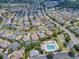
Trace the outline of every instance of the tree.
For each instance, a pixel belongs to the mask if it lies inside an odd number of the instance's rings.
[[[67,44],[64,42],[63,44],[66,49],[67,45]]]
[[[72,47],[72,50],[71,48],[69,54],[71,57],[75,57],[75,51]]]
[[[3,57],[0,53],[0,59],[3,59]]]
[[[1,4],[0,6],[0,10],[2,8]]]
[[[53,33],[53,37],[57,37],[57,33]]]
[[[79,43],[78,45],[74,45],[74,47],[78,52],[79,50]]]
[[[51,59],[52,57],[53,59],[53,53],[52,52],[48,52],[47,55],[47,57]]]
[[[79,23],[77,25],[79,28]]]
[[[0,19],[0,25],[3,21],[2,17],[1,16]]]
[[[68,43],[71,39],[67,33],[64,34],[66,42]]]
[[[26,46],[25,50],[24,59],[27,59],[29,51],[28,50]]]

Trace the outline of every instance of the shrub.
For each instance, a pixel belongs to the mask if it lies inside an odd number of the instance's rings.
[[[74,45],[74,47],[78,52],[79,50],[79,43],[78,45]]]

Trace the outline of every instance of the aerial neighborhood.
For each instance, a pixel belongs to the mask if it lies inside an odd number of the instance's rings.
[[[79,1],[79,0],[69,0],[71,1],[65,0],[36,0],[38,1],[32,0],[23,0],[11,1],[7,0],[3,1],[1,0],[0,3],[0,59],[79,59],[79,7],[75,7],[78,5]],[[16,3],[18,2],[23,2],[21,3]],[[68,4],[66,3],[70,3],[70,5]],[[71,5],[72,3],[72,7]],[[24,3],[25,2],[27,3]],[[65,5],[66,4],[68,5]]]

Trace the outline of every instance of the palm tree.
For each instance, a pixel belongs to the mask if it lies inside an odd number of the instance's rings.
[[[26,46],[25,50],[24,59],[27,59],[28,57],[28,51]]]
[[[2,17],[1,16],[0,19],[0,25],[3,21]]]
[[[3,57],[4,56],[0,55],[0,59],[3,59]]]
[[[69,54],[71,57],[75,57],[75,51],[72,47],[72,50],[71,48]]]
[[[53,52],[47,52],[47,58],[51,58],[49,59],[53,58]]]

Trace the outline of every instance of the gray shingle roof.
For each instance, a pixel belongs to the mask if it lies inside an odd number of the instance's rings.
[[[70,58],[70,56],[67,56],[69,55],[65,52],[59,52],[58,54],[57,52],[55,56],[54,54],[54,59],[59,59]]]
[[[21,45],[19,43],[15,42],[13,43],[9,46],[12,50],[18,49],[17,48]]]
[[[47,59],[46,55],[41,55],[37,56],[30,58],[31,59]]]

